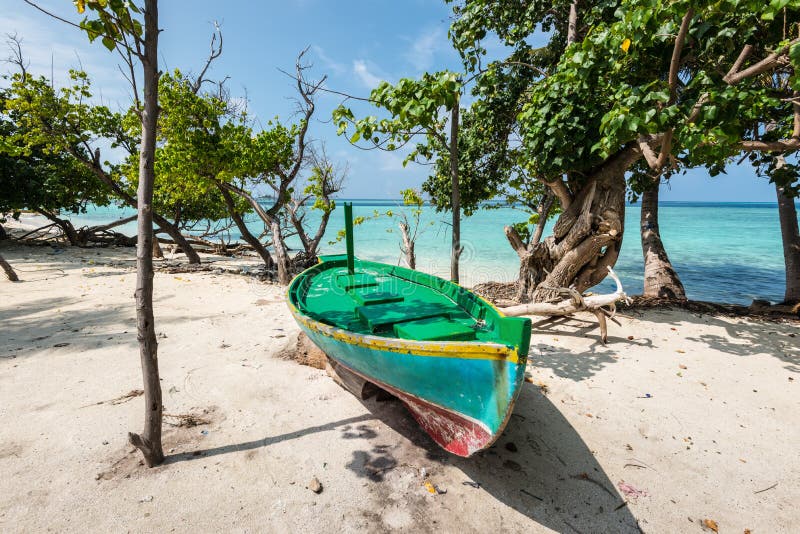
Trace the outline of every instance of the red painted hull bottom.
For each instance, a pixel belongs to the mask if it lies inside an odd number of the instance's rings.
[[[449,452],[462,457],[468,457],[492,444],[494,437],[481,425],[447,410],[441,408],[398,393],[398,397],[404,402],[418,423],[434,440],[438,444]]]
[[[417,422],[431,437],[437,444],[449,452],[462,457],[468,457],[475,453],[488,447],[494,442],[496,435],[491,434],[484,426],[477,422],[461,415],[436,405],[432,404],[358,372],[336,360],[338,364],[355,374],[398,397],[407,407]]]

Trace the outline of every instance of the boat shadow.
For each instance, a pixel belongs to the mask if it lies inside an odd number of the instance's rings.
[[[376,418],[412,442],[413,447],[383,448],[379,450],[356,452],[348,468],[376,482],[382,481],[385,472],[397,465],[418,465],[422,451],[426,461],[456,466],[464,475],[462,480],[448,480],[447,484],[462,484],[467,491],[484,491],[498,501],[546,527],[559,532],[641,532],[638,522],[586,443],[560,412],[538,388],[526,384],[521,393],[509,424],[494,446],[470,458],[452,456],[440,448],[424,433],[400,401],[380,402],[373,399],[361,401]]]

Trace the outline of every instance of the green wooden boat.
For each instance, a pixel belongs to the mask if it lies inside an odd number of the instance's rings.
[[[528,318],[506,317],[489,303],[458,285],[434,276],[401,267],[356,259],[353,254],[351,204],[345,204],[348,255],[321,256],[320,263],[303,272],[291,282],[288,292],[289,306],[300,327],[314,343],[340,366],[400,398],[424,430],[443,448],[460,456],[469,456],[492,445],[506,425],[522,386],[530,339],[531,324]]]

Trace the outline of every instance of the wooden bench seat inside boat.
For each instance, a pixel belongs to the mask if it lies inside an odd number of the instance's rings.
[[[385,291],[377,290],[373,287],[354,289],[351,296],[358,305],[373,305],[400,302],[404,300],[404,297],[396,293]]]
[[[396,336],[400,338],[424,341],[468,341],[476,339],[476,333],[474,329],[462,322],[457,321],[444,317],[435,317],[431,318],[394,324],[394,332]]]
[[[449,319],[450,315],[447,309],[440,306],[404,302],[358,306],[355,310],[356,315],[368,327],[371,332],[386,329],[397,323],[421,320],[436,317],[443,317]]]

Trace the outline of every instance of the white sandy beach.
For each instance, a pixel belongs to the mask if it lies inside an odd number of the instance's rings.
[[[716,521],[720,532],[790,532],[798,530],[800,493],[800,336],[799,325],[695,315],[684,311],[649,311],[622,318],[622,328],[611,324],[609,345],[599,345],[594,321],[577,319],[535,322],[529,369],[534,383],[526,383],[507,430],[492,449],[466,460],[449,455],[432,443],[398,402],[360,401],[336,385],[324,372],[276,357],[299,332],[285,305],[283,288],[247,277],[205,272],[155,275],[155,303],[163,393],[167,414],[200,416],[209,423],[193,427],[165,426],[166,464],[147,470],[125,440],[128,431],[142,430],[142,397],[119,398],[142,386],[133,306],[134,250],[30,247],[4,243],[0,251],[18,270],[22,283],[0,282],[0,532],[123,532],[382,532],[393,530],[424,532],[702,532],[704,519]],[[306,488],[314,476],[324,485],[319,495]],[[429,494],[421,471],[443,493]]]

